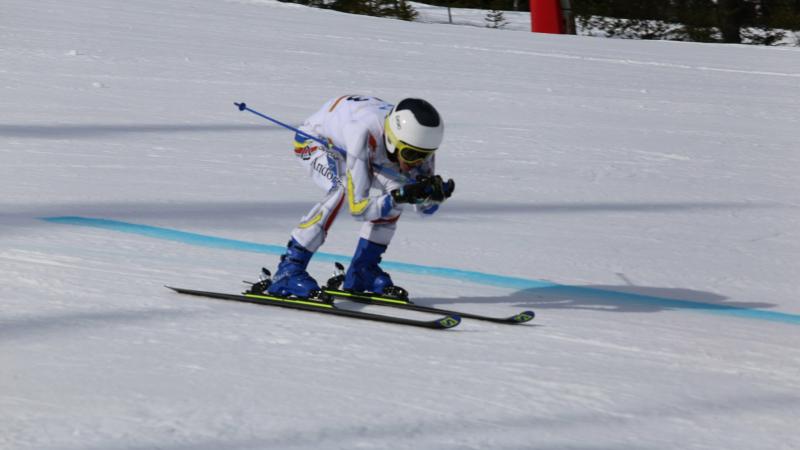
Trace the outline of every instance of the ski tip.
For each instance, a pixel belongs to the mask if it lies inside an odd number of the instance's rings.
[[[453,328],[461,323],[461,317],[457,315],[450,315],[436,321],[440,328],[445,329]]]
[[[511,317],[511,321],[514,323],[525,323],[533,320],[535,316],[535,312],[528,310],[529,311],[524,311],[516,315]]]

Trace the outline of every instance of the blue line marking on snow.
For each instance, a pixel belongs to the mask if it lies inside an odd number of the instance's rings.
[[[478,284],[523,290],[528,289],[545,289],[564,296],[574,295],[583,298],[594,298],[614,302],[631,302],[641,304],[651,304],[666,308],[683,309],[794,324],[800,324],[800,315],[686,300],[679,300],[653,296],[586,287],[562,285],[542,280],[514,277],[450,268],[389,261],[385,261],[380,264],[386,269],[414,274],[459,280]],[[165,228],[106,219],[71,216],[41,218],[46,222],[83,226],[139,235],[159,239],[206,247],[279,255],[284,253],[286,247],[217,237]],[[317,262],[350,261],[350,256],[319,252],[314,257]]]

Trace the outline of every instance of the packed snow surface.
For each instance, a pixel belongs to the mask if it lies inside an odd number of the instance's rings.
[[[615,40],[533,34],[355,16],[266,0],[3,1],[0,26],[0,448],[7,449],[501,449],[800,449],[800,288],[800,49]],[[447,135],[436,159],[441,175],[456,180],[456,193],[433,218],[403,217],[384,265],[420,304],[502,316],[533,308],[538,316],[530,325],[510,326],[467,320],[450,331],[435,331],[178,295],[163,285],[237,293],[265,266],[273,270],[291,229],[322,194],[302,172],[291,151],[292,133],[233,106],[235,100],[296,126],[330,97],[366,93],[392,101],[411,95],[429,99],[443,114]],[[332,273],[334,258],[346,263],[356,244],[359,224],[342,213],[310,270],[322,282]],[[371,312],[403,314],[387,308],[368,307]]]

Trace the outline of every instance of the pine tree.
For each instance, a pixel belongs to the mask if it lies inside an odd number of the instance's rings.
[[[728,43],[741,43],[741,29],[745,22],[746,14],[746,7],[745,0],[719,0],[718,7],[718,20],[723,42]]]
[[[395,16],[399,19],[409,21],[413,21],[417,18],[418,14],[416,10],[405,0],[399,0],[398,3]]]
[[[491,5],[491,9],[487,13],[484,19],[486,23],[486,28],[492,28],[497,29],[505,27],[508,23],[504,16],[502,8],[502,1],[498,0],[494,0]]]
[[[383,8],[378,0],[336,0],[328,6],[335,10],[348,13],[375,16],[380,16]]]

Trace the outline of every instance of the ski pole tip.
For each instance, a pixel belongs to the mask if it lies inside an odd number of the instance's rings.
[[[234,102],[234,105],[236,105],[240,111],[244,111],[247,108],[246,103],[243,102],[239,103]]]

